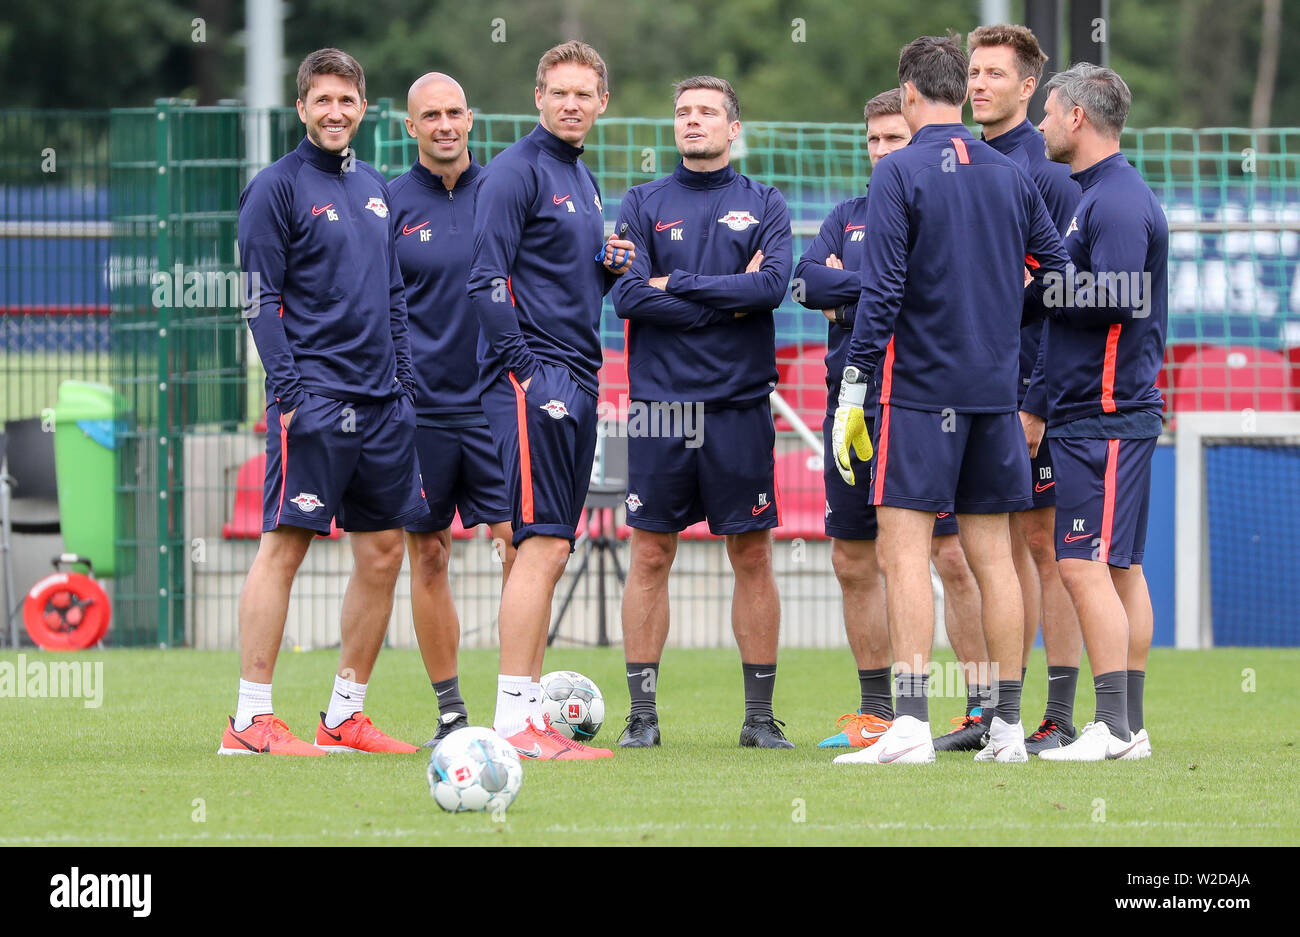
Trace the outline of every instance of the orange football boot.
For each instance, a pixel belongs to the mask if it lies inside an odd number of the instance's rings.
[[[550,718],[543,715],[543,728],[539,729],[534,721],[530,719],[522,731],[505,739],[515,749],[521,758],[537,760],[589,760],[612,757],[612,750],[590,747],[565,737],[550,727]]]
[[[378,730],[363,712],[357,712],[334,729],[326,728],[325,713],[322,712],[316,735],[315,746],[327,752],[357,751],[371,753],[416,753],[419,749],[415,746],[390,737]]]
[[[256,754],[318,756],[325,754],[318,748],[294,736],[283,721],[272,714],[262,714],[254,717],[249,727],[242,731],[235,731],[233,717],[230,717],[218,751],[219,755],[243,755]]]
[[[846,747],[855,748],[872,746],[890,727],[892,722],[872,714],[852,713],[840,716],[836,725],[840,732],[820,742],[818,747],[827,748]]]

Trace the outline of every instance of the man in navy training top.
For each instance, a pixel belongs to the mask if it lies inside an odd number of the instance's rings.
[[[467,147],[474,117],[461,86],[448,75],[432,72],[417,79],[408,90],[407,132],[417,141],[418,159],[409,171],[390,183],[396,250],[404,278],[416,386],[416,444],[429,518],[407,526],[408,551],[411,557],[411,598],[415,631],[441,716],[431,744],[468,724],[467,708],[458,685],[457,656],[460,628],[448,577],[452,520],[457,511],[466,530],[485,522],[502,552],[504,582],[514,558],[506,484],[477,392],[478,372],[476,357],[479,329],[466,290],[471,254],[475,196],[483,171]]]
[[[850,447],[863,459],[873,452],[863,409],[873,375],[879,373],[879,412],[870,497],[877,510],[895,674],[896,719],[875,745],[837,757],[836,763],[898,764],[934,761],[926,698],[934,616],[929,564],[934,511],[957,512],[962,544],[980,588],[982,625],[996,681],[989,745],[975,755],[978,761],[1026,762],[1019,707],[1023,611],[1012,559],[1007,513],[1030,505],[1029,460],[1016,410],[1019,337],[1026,291],[1023,278],[1026,253],[1036,257],[1036,277],[1063,269],[1066,258],[1040,195],[1018,167],[967,131],[960,118],[967,91],[967,60],[954,38],[921,37],[901,51],[899,69],[903,115],[913,132],[912,142],[876,167],[869,192],[862,297],[856,314],[833,431],[837,462],[846,481],[855,481],[849,457]]]
[[[629,432],[628,524],[632,529],[630,566],[621,608],[631,712],[619,745],[645,748],[660,743],[656,702],[658,670],[669,627],[668,579],[681,530],[705,518],[712,533],[723,536],[734,575],[732,626],[741,655],[745,713],[738,744],[747,747],[792,749],[772,711],[781,607],[772,564],[772,531],[780,522],[774,479],[774,428],[769,396],[776,383],[774,310],[785,295],[792,264],[792,232],[784,197],[774,188],[754,182],[730,166],[731,146],[741,131],[738,98],[729,82],[709,75],[679,81],[674,90],[674,139],[682,159],[671,175],[630,189],[622,203],[618,225],[638,247],[634,267],[613,289],[614,308],[627,323],[630,398],[669,415],[647,434]],[[703,435],[691,438],[681,420],[671,426],[674,409],[693,408]]]
[[[1025,742],[1029,754],[1073,740],[1073,706],[1082,643],[1076,615],[1057,569],[1053,540],[1055,487],[1048,445],[1042,444],[1031,462],[1033,508],[1010,515],[1013,552],[1024,608],[1024,663],[1034,645],[1041,613],[1048,670],[1048,700],[1044,719]],[[1027,110],[1047,59],[1032,31],[1023,26],[1006,24],[980,26],[967,36],[969,59],[968,85],[973,119],[983,127],[982,139],[1024,169],[1038,190],[1059,233],[1063,234],[1081,193],[1065,167],[1046,158],[1042,137],[1027,118]],[[1036,319],[1021,328],[1019,397],[1022,413],[1041,405],[1023,403],[1043,331],[1041,320]],[[980,748],[988,726],[979,713],[968,713],[963,726],[935,740],[936,750],[975,750]]]
[[[590,479],[596,441],[598,372],[602,359],[599,325],[602,297],[632,261],[632,242],[605,237],[600,195],[592,172],[579,160],[585,138],[608,103],[607,69],[599,54],[584,42],[568,41],[545,52],[538,65],[535,92],[540,124],[490,162],[477,196],[468,294],[481,328],[478,354],[481,398],[511,498],[513,541],[519,552],[503,590],[499,619],[501,657],[494,728],[526,758],[569,761],[611,756],[611,751],[583,746],[550,729],[542,712],[540,678],[553,592],[568,560]]]
[[[403,561],[403,526],[427,515],[414,449],[414,391],[402,279],[393,245],[389,192],[380,173],[356,159],[350,146],[366,107],[364,73],[353,57],[333,48],[309,54],[298,70],[298,113],[307,133],[295,150],[258,174],[240,196],[238,238],[242,267],[257,283],[247,316],[266,375],[268,427],[263,536],[240,598],[241,677],[237,709],[223,736],[219,752],[312,755],[322,751],[415,752],[417,748],[381,733],[362,712],[370,676],[391,615],[395,583]],[[355,564],[342,604],[340,667],[312,746],[294,737],[273,711],[271,678],[283,635],[291,585],[315,534],[328,534],[332,516],[349,534]]]
[[[827,409],[824,424],[825,531],[832,540],[832,564],[842,590],[845,630],[857,665],[860,694],[859,712],[842,715],[836,724],[839,731],[819,743],[819,748],[866,747],[878,739],[894,716],[890,670],[891,660],[881,575],[875,548],[878,525],[867,487],[851,487],[840,476],[831,446],[833,417],[840,390],[840,378],[860,295],[867,198],[861,195],[836,205],[803,255],[795,271],[796,294],[804,306],[822,311],[828,320]],[[987,654],[979,618],[979,590],[958,540],[956,518],[949,512],[936,516],[931,557],[943,583],[946,633],[960,663],[967,665],[968,719],[989,695],[977,672],[982,668],[987,682]],[[887,154],[906,146],[912,134],[901,114],[901,93],[895,87],[870,99],[864,108],[869,156],[873,167]],[[853,456],[855,472],[871,466]]]
[[[1039,752],[1040,759],[1065,761],[1148,758],[1152,748],[1143,720],[1143,690],[1154,615],[1142,567],[1148,518],[1151,460],[1161,428],[1162,397],[1154,385],[1163,360],[1167,323],[1167,222],[1156,196],[1118,149],[1131,101],[1130,89],[1113,70],[1082,63],[1051,78],[1042,127],[1049,158],[1068,163],[1083,193],[1063,239],[1072,265],[1041,297],[1049,322],[1030,394],[1044,381],[1047,421],[1057,479],[1056,549],[1061,575],[1077,610],[1094,678],[1096,717],[1071,744]],[[1037,419],[1025,430],[1032,448],[1043,433],[1043,421]]]

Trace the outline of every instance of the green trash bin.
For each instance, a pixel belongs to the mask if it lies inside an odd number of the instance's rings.
[[[117,469],[113,390],[107,385],[69,380],[61,383],[55,413],[55,457],[60,520],[65,550],[89,558],[97,578],[114,576],[116,516],[115,478]]]

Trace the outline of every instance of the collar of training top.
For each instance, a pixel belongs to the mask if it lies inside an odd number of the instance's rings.
[[[411,169],[411,174],[414,179],[427,187],[441,191],[446,191],[442,176],[433,173],[417,159]],[[470,161],[469,165],[458,178],[455,190],[461,189],[474,180],[483,169],[474,159],[470,150]]]
[[[304,136],[295,151],[308,163],[326,172],[337,173],[342,171],[345,161],[350,157],[355,160],[355,152],[350,146],[341,154],[335,154],[326,151],[314,144],[309,137]]]
[[[1027,145],[1037,140],[1040,146],[1042,145],[1042,137],[1031,122],[1027,119],[1022,123],[1002,134],[990,139],[981,134],[980,139],[1003,154],[1007,154],[1018,146]]]
[[[673,172],[674,179],[688,188],[707,189],[722,188],[731,184],[737,174],[735,169],[730,165],[714,170],[701,172],[690,170],[684,166],[683,162],[679,161]]]
[[[575,147],[560,139],[540,123],[529,134],[539,146],[552,155],[563,160],[576,163],[577,159],[585,151],[585,147]]]
[[[913,134],[909,146],[921,142],[927,143],[932,140],[947,139],[957,136],[967,140],[974,140],[973,136],[967,127],[960,123],[936,123],[923,126]]]
[[[1078,172],[1071,174],[1071,178],[1075,180],[1080,186],[1085,191],[1098,182],[1106,175],[1115,170],[1128,165],[1126,158],[1121,153],[1117,152]]]

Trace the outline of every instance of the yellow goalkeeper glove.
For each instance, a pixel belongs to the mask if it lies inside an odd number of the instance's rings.
[[[841,476],[848,485],[855,485],[855,477],[851,465],[850,449],[857,454],[859,461],[866,462],[872,458],[873,449],[865,418],[864,406],[868,383],[843,380],[832,429],[832,446],[836,461],[836,466]],[[857,369],[853,367],[852,372],[857,373]]]

